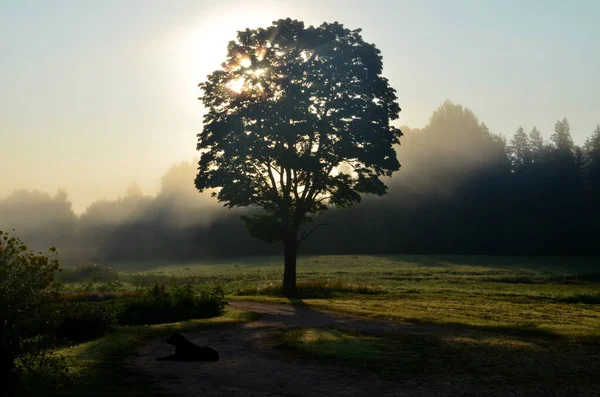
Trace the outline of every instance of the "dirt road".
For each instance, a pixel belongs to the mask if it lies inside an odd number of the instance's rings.
[[[327,312],[314,310],[304,306],[230,301],[231,308],[264,314],[260,320],[240,326],[204,331],[197,334],[184,334],[192,341],[199,344],[210,344],[220,352],[221,360],[215,363],[154,361],[156,357],[165,356],[172,353],[172,347],[164,343],[164,338],[157,339],[140,348],[134,362],[137,368],[151,374],[169,394],[184,396],[218,397],[223,396],[311,397],[318,396],[367,396],[388,397],[440,395],[433,390],[411,381],[396,382],[382,379],[373,374],[367,374],[292,358],[273,349],[270,337],[276,333],[291,327],[330,327],[376,334],[381,332],[400,331],[406,327],[415,330],[419,326],[366,320],[358,317],[342,316]]]
[[[222,360],[212,363],[155,361],[156,357],[165,356],[172,353],[172,347],[164,343],[164,338],[156,339],[140,348],[133,363],[136,367],[158,381],[161,390],[173,396],[210,397],[235,396],[295,397],[340,396],[356,397],[451,396],[577,396],[597,396],[596,391],[578,387],[577,380],[566,380],[549,387],[543,381],[523,383],[518,379],[497,379],[492,382],[475,374],[449,377],[438,374],[428,377],[426,371],[416,379],[407,374],[399,373],[396,380],[382,379],[373,373],[362,373],[356,370],[325,365],[309,360],[297,359],[274,348],[273,335],[286,329],[297,327],[328,327],[377,335],[386,332],[437,334],[449,332],[448,328],[380,321],[312,309],[302,304],[290,305],[230,301],[232,308],[263,314],[260,320],[242,325],[185,334],[192,341],[199,344],[209,344],[219,351]]]

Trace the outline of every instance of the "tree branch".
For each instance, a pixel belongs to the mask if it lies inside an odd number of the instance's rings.
[[[332,223],[323,223],[315,225],[309,232],[303,231],[300,237],[297,242],[297,245],[301,244],[301,243],[309,237],[315,230],[321,226],[329,226],[334,224]]]
[[[297,174],[295,169],[292,169],[292,187],[295,200],[296,200],[297,203],[299,199],[298,188],[298,183]]]
[[[270,179],[274,189],[278,197],[278,193],[277,184],[274,177],[273,172],[269,159],[267,159],[267,168],[269,176]]]
[[[276,195],[277,195],[277,191],[276,186],[271,186],[271,185],[268,180],[263,174],[264,170],[260,168],[259,168],[257,164],[253,164],[253,165],[257,171],[257,172],[259,176],[267,187]]]

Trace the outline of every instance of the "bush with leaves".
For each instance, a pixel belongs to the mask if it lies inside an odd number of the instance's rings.
[[[179,286],[173,286],[170,290],[160,284],[155,284],[154,286],[146,289],[142,295],[136,298],[128,298],[123,301],[123,308],[119,315],[119,325],[130,325],[153,324],[182,321],[194,318],[206,318],[220,315],[223,311],[226,304],[224,292],[220,286],[214,288],[197,292],[189,285]]]
[[[4,395],[10,395],[22,380],[31,378],[35,373],[42,383],[46,381],[51,383],[65,374],[66,368],[64,362],[52,355],[49,349],[49,340],[39,335],[49,335],[55,327],[58,318],[54,304],[57,292],[54,276],[59,266],[58,260],[49,258],[50,254],[55,254],[55,249],[51,248],[49,254],[31,252],[19,238],[0,231],[0,377],[6,385]],[[44,388],[50,390],[52,385],[48,384]],[[51,373],[54,376],[45,376]],[[36,371],[43,369],[42,373]]]
[[[59,341],[65,340],[73,342],[81,342],[101,337],[114,329],[119,305],[110,300],[105,302],[70,302],[64,307],[65,316],[57,330],[56,335]]]

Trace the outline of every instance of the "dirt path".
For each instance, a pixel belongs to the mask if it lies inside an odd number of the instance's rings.
[[[418,382],[405,379],[397,381],[383,380],[374,374],[367,374],[292,358],[273,349],[270,337],[276,333],[292,327],[333,327],[344,330],[352,330],[373,334],[408,331],[413,332],[426,331],[427,327],[408,324],[375,321],[353,316],[347,316],[311,309],[305,306],[230,301],[231,308],[264,314],[259,321],[223,329],[209,330],[196,334],[184,334],[192,341],[199,344],[210,344],[220,352],[221,360],[215,363],[154,361],[156,357],[165,356],[172,353],[172,347],[164,343],[164,336],[140,348],[133,363],[139,369],[153,376],[168,393],[177,396],[201,396],[205,397],[236,396],[242,397],[257,396],[280,397],[348,396],[362,397],[367,396],[387,397],[449,395],[444,392],[444,383],[424,385]]]
[[[275,329],[282,329],[298,327],[314,327],[318,328],[331,327],[346,331],[354,331],[376,335],[393,332],[409,331],[413,333],[421,331],[430,331],[434,328],[406,323],[375,320],[371,318],[342,314],[334,312],[311,308],[305,304],[297,305],[277,304],[243,301],[229,301],[229,307],[240,310],[262,314],[261,320],[250,325],[261,327],[269,326]]]
[[[352,397],[455,396],[523,396],[532,394],[509,380],[503,387],[488,388],[473,384],[473,379],[465,378],[441,379],[436,377],[422,381],[415,380],[404,374],[398,374],[397,381],[380,379],[376,374],[368,374],[351,369],[329,366],[306,360],[296,359],[273,348],[272,335],[292,327],[328,327],[377,335],[385,332],[430,333],[442,332],[437,327],[374,320],[312,309],[304,305],[292,305],[234,301],[229,303],[232,308],[263,314],[260,320],[242,325],[185,334],[189,339],[198,344],[209,344],[219,351],[222,360],[212,363],[155,361],[156,357],[165,356],[172,353],[172,347],[164,342],[164,337],[155,339],[140,348],[133,360],[136,369],[151,375],[168,395],[194,397],[249,396],[282,397],[344,396]],[[535,388],[535,395],[546,396],[567,395],[556,390],[552,391],[545,388]]]

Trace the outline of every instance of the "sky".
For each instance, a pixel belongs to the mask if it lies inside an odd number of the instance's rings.
[[[549,138],[558,119],[568,117],[575,143],[582,143],[600,121],[600,24],[600,1],[456,0],[386,1],[322,0],[265,1],[237,0],[103,0],[0,0],[0,199],[19,187],[54,192],[59,188],[67,189],[76,212],[82,212],[94,200],[120,197],[132,181],[136,181],[147,195],[158,192],[161,176],[172,163],[195,157],[196,135],[201,130],[203,110],[197,85],[225,60],[227,42],[235,37],[236,30],[269,26],[273,20],[290,17],[312,25],[337,21],[349,28],[363,28],[363,38],[382,50],[385,76],[396,90],[402,110],[398,124],[422,128],[431,114],[446,98],[470,108],[492,131],[510,136],[521,125],[528,131],[535,125]]]

